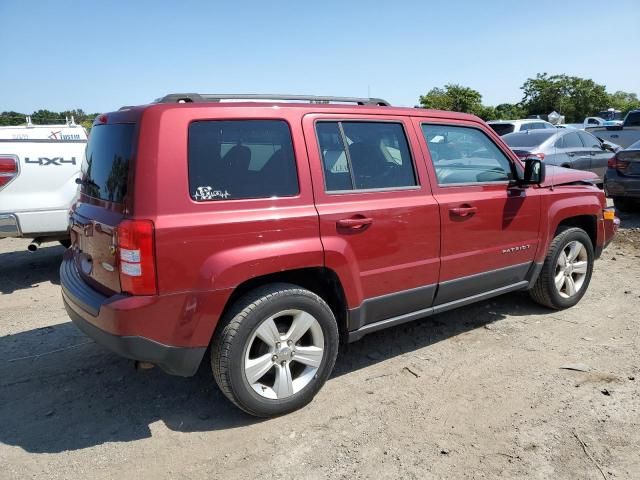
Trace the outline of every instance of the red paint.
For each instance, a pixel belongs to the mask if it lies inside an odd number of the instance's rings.
[[[143,336],[173,346],[207,346],[233,290],[247,280],[269,274],[310,267],[325,267],[337,273],[349,308],[357,307],[366,299],[527,262],[543,260],[558,223],[572,216],[587,215],[597,218],[597,246],[605,246],[615,232],[613,222],[603,220],[604,194],[595,187],[580,185],[549,188],[551,181],[556,184],[587,178],[588,173],[550,169],[544,186],[518,189],[504,184],[439,187],[420,125],[425,121],[477,127],[487,134],[511,160],[521,168],[520,160],[485,123],[472,115],[417,109],[365,106],[245,103],[154,104],[102,115],[96,121],[110,123],[133,122],[139,125],[127,205],[114,205],[82,196],[72,210],[78,222],[93,224],[93,236],[84,238],[83,227],[74,225],[74,240],[99,260],[109,261],[114,230],[122,219],[147,221],[153,228],[153,254],[158,295],[124,297],[115,293],[126,287],[115,272],[100,271],[94,261],[94,271],[83,277],[91,286],[115,297],[90,322],[114,334]],[[300,195],[287,198],[194,202],[188,192],[187,151],[188,124],[196,119],[284,119],[290,126],[297,163]],[[403,124],[415,165],[419,186],[406,190],[328,194],[324,190],[323,169],[313,126],[318,119],[385,120]],[[502,250],[513,249],[507,256]]]

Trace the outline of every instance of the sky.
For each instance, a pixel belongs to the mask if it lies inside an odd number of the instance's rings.
[[[526,79],[544,71],[590,78],[606,86],[608,91],[625,90],[640,94],[640,0],[623,0],[607,3],[600,0],[471,1],[385,0],[210,1],[116,0],[96,2],[86,1],[0,0],[0,111],[12,110],[29,113],[40,108],[56,111],[79,108],[89,112],[112,111],[124,105],[142,104],[168,93],[276,93],[381,97],[399,106],[414,106],[429,89],[453,82],[479,90],[486,105],[517,102],[522,98],[520,87]]]

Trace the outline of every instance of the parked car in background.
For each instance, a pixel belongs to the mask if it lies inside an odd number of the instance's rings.
[[[530,131],[505,135],[503,139],[521,159],[531,156],[536,156],[548,164],[569,168],[592,171],[597,174],[602,184],[608,160],[613,156],[614,148],[607,143],[603,142],[593,135],[584,131],[571,129],[556,129],[554,130],[542,130]]]
[[[584,127],[593,126],[597,126],[604,125],[606,121],[604,118],[598,117],[586,117],[583,122]]]
[[[607,195],[613,199],[615,207],[624,212],[639,208],[640,204],[640,140],[625,149],[618,151],[613,158],[609,161],[605,176],[605,183],[604,185]]]
[[[492,129],[500,136],[512,133],[531,130],[548,129],[555,129],[556,127],[552,124],[546,121],[538,119],[521,119],[519,120],[499,120],[487,122]]]
[[[602,139],[618,144],[624,148],[629,146],[640,140],[640,110],[631,110],[625,117],[622,125],[611,125],[588,128],[588,132],[593,134]]]
[[[607,208],[604,193],[588,181],[597,178],[591,173],[548,167],[555,189],[545,177],[546,165],[537,158],[520,161],[491,128],[475,116],[453,112],[391,107],[381,99],[285,96],[248,96],[173,94],[153,103],[101,115],[94,122],[83,167],[80,195],[71,212],[72,246],[64,255],[60,271],[63,302],[73,322],[97,342],[126,357],[158,365],[171,374],[193,376],[205,357],[224,396],[246,412],[259,416],[274,416],[292,411],[308,404],[331,374],[341,341],[355,341],[369,333],[512,291],[527,289],[538,303],[557,310],[574,306],[587,291],[595,261],[613,238],[617,225],[613,209]],[[226,102],[246,98],[270,102]]]
[[[87,139],[86,129],[74,123],[72,119],[63,125],[32,125],[29,118],[25,126],[0,127],[0,237],[16,237],[34,239],[28,247],[32,251],[36,251],[42,241],[59,241],[66,246],[70,245],[68,228],[69,222],[69,210],[78,190],[78,179]]]
[[[622,121],[624,117],[622,111],[613,108],[609,108],[609,109],[598,112],[597,116],[607,121]]]

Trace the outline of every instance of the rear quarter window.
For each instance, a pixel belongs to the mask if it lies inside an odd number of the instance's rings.
[[[288,124],[281,120],[208,120],[192,122],[189,127],[188,146],[189,189],[191,198],[196,201],[208,201],[296,196],[299,192],[298,178],[290,130]]]

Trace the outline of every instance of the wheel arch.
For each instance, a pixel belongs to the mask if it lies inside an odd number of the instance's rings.
[[[301,287],[310,291],[321,297],[330,307],[336,319],[341,336],[347,333],[347,301],[341,281],[335,271],[325,267],[307,267],[266,274],[246,280],[234,288],[224,307],[220,318],[223,318],[236,301],[249,292],[265,285],[276,283],[287,283]],[[218,322],[212,334],[213,339],[221,322]]]

